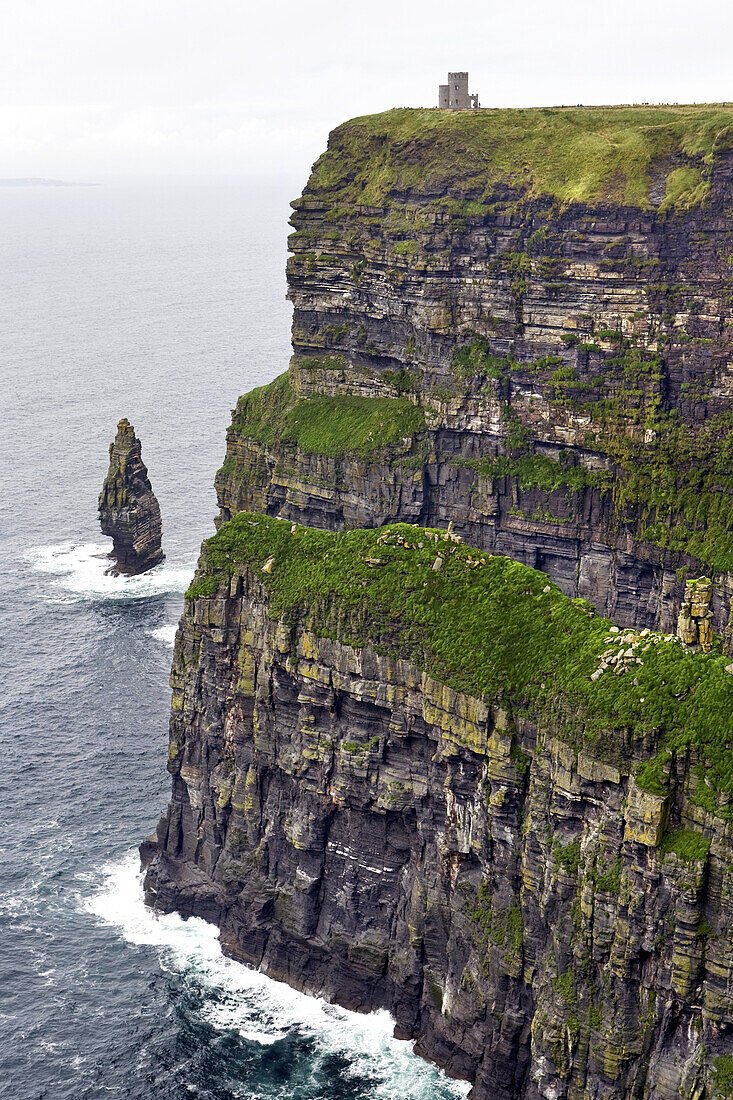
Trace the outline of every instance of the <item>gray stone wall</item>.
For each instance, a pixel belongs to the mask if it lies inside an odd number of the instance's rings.
[[[468,72],[450,72],[448,76],[448,84],[439,85],[439,107],[443,109],[470,109],[479,107],[478,96],[469,94],[468,89]]]

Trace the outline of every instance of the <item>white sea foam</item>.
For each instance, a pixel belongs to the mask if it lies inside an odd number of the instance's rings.
[[[109,544],[67,542],[60,544],[32,548],[27,554],[27,559],[35,570],[55,577],[49,596],[56,599],[133,599],[175,592],[184,592],[190,583],[195,569],[195,562],[171,563],[165,561],[146,573],[133,577],[110,575]]]
[[[147,632],[150,636],[172,648],[174,644],[177,630],[177,624],[167,624],[159,628]]]
[[[105,882],[101,889],[85,902],[85,908],[103,921],[118,928],[126,942],[156,946],[163,966],[187,972],[213,994],[204,1000],[201,1010],[210,1024],[220,1030],[234,1030],[248,1040],[269,1046],[293,1031],[315,1038],[323,1058],[336,1054],[348,1058],[352,1074],[370,1081],[370,1096],[377,1100],[429,1100],[438,1095],[444,1099],[466,1097],[470,1085],[448,1080],[439,1070],[414,1055],[411,1044],[392,1037],[393,1021],[385,1010],[366,1015],[350,1012],[318,998],[308,996],[222,955],[216,928],[197,918],[183,919],[176,914],[156,914],[144,904],[137,857],[133,854],[119,863],[105,868]]]

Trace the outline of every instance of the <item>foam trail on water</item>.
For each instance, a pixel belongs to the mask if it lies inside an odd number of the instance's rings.
[[[90,599],[132,599],[177,592],[184,592],[191,582],[195,567],[194,561],[175,564],[164,562],[147,572],[134,577],[110,575],[106,572],[111,565],[108,555],[110,544],[86,543],[76,544],[69,542],[33,548],[25,556],[35,570],[56,577],[54,587],[59,593],[64,591],[66,600]]]
[[[212,996],[204,999],[201,1012],[210,1024],[220,1030],[235,1030],[244,1038],[262,1045],[271,1045],[293,1032],[316,1039],[320,1058],[338,1054],[348,1060],[351,1074],[370,1081],[369,1097],[378,1100],[454,1100],[467,1096],[469,1083],[452,1081],[433,1066],[412,1054],[412,1043],[392,1038],[393,1021],[385,1010],[366,1015],[350,1012],[316,997],[310,997],[222,955],[217,928],[197,918],[183,919],[176,914],[156,914],[144,904],[137,854],[133,854],[118,863],[105,868],[105,881],[100,890],[85,902],[85,908],[105,922],[118,928],[126,942],[158,947],[162,965],[191,973]]]
[[[167,624],[159,628],[147,632],[150,636],[172,648],[174,644],[177,630],[177,624]]]

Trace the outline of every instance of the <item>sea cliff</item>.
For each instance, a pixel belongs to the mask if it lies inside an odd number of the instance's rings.
[[[470,112],[400,111],[353,121],[335,131],[294,209],[288,286],[295,307],[289,373],[238,400],[217,479],[219,532],[205,543],[174,646],[169,761],[174,793],[157,832],[142,847],[149,903],[217,922],[226,952],[292,984],[360,1009],[387,1007],[419,1052],[473,1083],[475,1100],[710,1099],[733,1096],[733,664],[729,601],[733,586],[731,302],[733,109],[724,107]]]
[[[288,281],[294,313],[290,376],[241,399],[229,430],[226,461],[216,480],[222,519],[248,507],[331,528],[403,521],[446,526],[449,521],[473,544],[511,556],[548,573],[568,595],[586,597],[622,624],[673,629],[688,574],[715,573],[715,627],[726,626],[733,565],[730,454],[733,377],[730,342],[733,293],[733,109],[712,107],[460,112],[396,111],[349,122],[335,131],[294,209]]]
[[[387,1006],[420,1052],[475,1083],[475,1097],[701,1097],[733,1053],[731,988],[733,983],[733,806],[730,788],[733,750],[720,718],[733,714],[733,679],[718,645],[708,654],[692,653],[672,634],[621,632],[580,601],[572,602],[536,570],[465,547],[450,533],[405,525],[334,535],[243,512],[206,543],[175,644],[169,762],[174,794],[156,835],[143,847],[150,903],[217,922],[226,951],[280,979],[359,1009]]]

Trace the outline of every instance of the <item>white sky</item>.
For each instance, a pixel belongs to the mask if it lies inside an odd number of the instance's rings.
[[[0,0],[0,177],[29,176],[94,179],[107,175],[176,173],[305,172],[324,146],[329,129],[348,117],[401,105],[432,106],[448,69],[470,70],[470,91],[478,91],[483,105],[733,100],[733,6],[729,0],[611,0],[603,5],[594,0],[421,0],[95,0]]]

